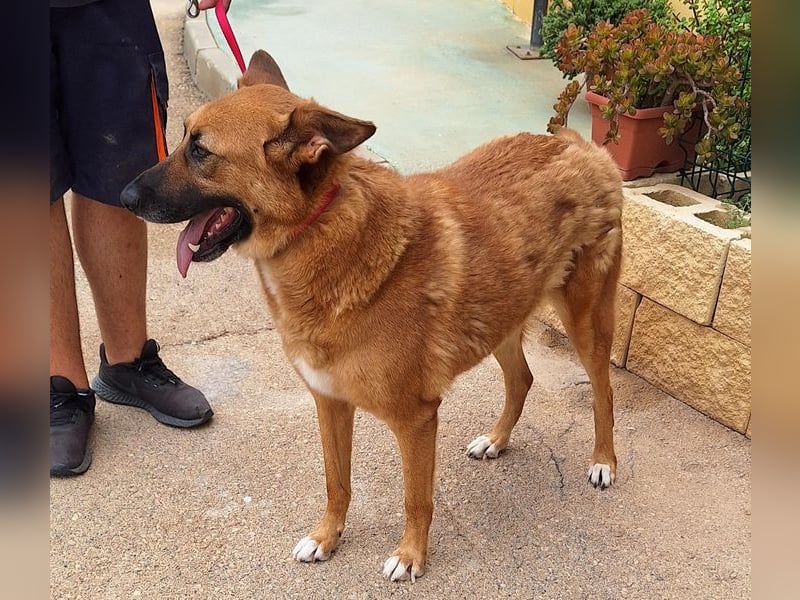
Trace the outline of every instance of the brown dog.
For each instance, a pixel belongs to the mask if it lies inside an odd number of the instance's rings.
[[[290,93],[277,65],[265,52],[256,52],[236,92],[198,109],[187,119],[185,139],[168,159],[139,176],[122,194],[123,204],[145,219],[157,222],[191,220],[178,241],[178,264],[184,276],[191,261],[211,261],[233,244],[255,263],[286,354],[311,391],[317,407],[326,470],[327,506],[319,526],[297,544],[293,556],[300,561],[326,560],[339,542],[351,496],[351,444],[355,408],[364,409],[386,422],[398,440],[404,469],[406,526],[399,545],[385,563],[383,574],[393,580],[413,579],[423,574],[432,517],[437,416],[441,396],[455,377],[493,353],[504,373],[506,396],[504,410],[491,430],[468,445],[470,457],[495,458],[507,446],[533,380],[520,344],[527,319],[544,300],[554,304],[591,379],[594,395],[595,443],[588,477],[593,486],[606,487],[614,481],[616,465],[609,363],[614,325],[614,301],[621,256],[621,179],[608,153],[567,130],[557,137],[523,134],[491,141],[440,171],[406,177],[348,152],[375,133],[374,125],[336,113]]]

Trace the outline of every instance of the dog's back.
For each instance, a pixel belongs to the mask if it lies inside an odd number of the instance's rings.
[[[461,187],[462,196],[468,200],[460,204],[466,224],[473,226],[480,235],[483,228],[490,227],[497,229],[498,237],[517,237],[525,242],[529,261],[534,268],[549,265],[561,255],[598,242],[612,229],[619,226],[622,205],[621,180],[615,165],[605,150],[584,140],[572,130],[564,130],[557,136],[523,134],[495,140],[477,149],[435,175]],[[554,281],[545,283],[545,289],[559,284],[557,276]],[[539,260],[534,260],[530,250],[539,250]]]
[[[566,130],[558,136],[523,134],[497,139],[477,149],[442,170],[408,178],[413,203],[435,223],[435,233],[430,239],[427,287],[447,301],[437,303],[435,329],[441,329],[442,337],[453,341],[453,353],[441,348],[437,352],[450,356],[455,374],[467,369],[495,349],[505,336],[525,321],[544,299],[563,286],[573,271],[577,257],[591,258],[592,268],[599,278],[618,262],[621,243],[621,180],[608,152],[584,140],[576,133]],[[470,352],[464,352],[464,338],[469,341]]]

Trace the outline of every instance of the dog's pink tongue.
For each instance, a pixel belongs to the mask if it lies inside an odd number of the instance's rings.
[[[176,249],[178,270],[185,279],[194,253],[190,247],[190,244],[197,246],[209,222],[217,213],[219,209],[212,209],[198,215],[191,219],[179,236]]]

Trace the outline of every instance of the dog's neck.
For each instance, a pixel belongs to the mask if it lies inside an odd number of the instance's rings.
[[[328,180],[337,182],[338,189],[326,184],[328,192],[319,202],[317,207],[279,253],[270,257],[256,258],[255,262],[273,313],[341,316],[353,307],[367,304],[388,277],[408,246],[415,224],[399,175],[374,177],[375,169],[386,169],[356,156],[347,156]],[[326,221],[324,227],[315,226],[323,215]],[[383,182],[382,186],[373,185],[378,181]]]
[[[290,238],[289,244],[305,232],[329,207],[339,193],[341,187],[338,183],[334,183],[326,193],[317,207],[309,216],[292,234]]]

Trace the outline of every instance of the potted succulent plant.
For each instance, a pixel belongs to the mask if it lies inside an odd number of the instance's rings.
[[[582,89],[588,87],[586,98],[592,113],[592,139],[599,144],[605,144],[617,162],[624,179],[628,180],[658,172],[676,172],[695,151],[700,159],[712,156],[717,139],[736,139],[741,128],[734,115],[742,101],[735,94],[740,78],[738,70],[728,60],[718,37],[697,35],[690,31],[671,30],[654,22],[646,9],[629,12],[616,27],[606,22],[598,23],[587,36],[583,28],[570,25],[555,48],[559,69],[572,80],[563,91],[554,107],[556,115],[549,120],[548,131],[552,132],[567,124],[567,115]],[[700,139],[696,145],[685,149],[673,141],[689,130],[702,127],[702,134],[690,131],[689,139]]]
[[[608,21],[615,25],[619,23],[626,14],[636,9],[646,8],[655,22],[666,24],[675,17],[669,0],[549,0],[546,12],[542,18],[541,29],[542,44],[541,55],[555,60],[555,47],[571,22],[589,31],[600,21]],[[690,0],[694,2],[704,2],[708,0]]]

